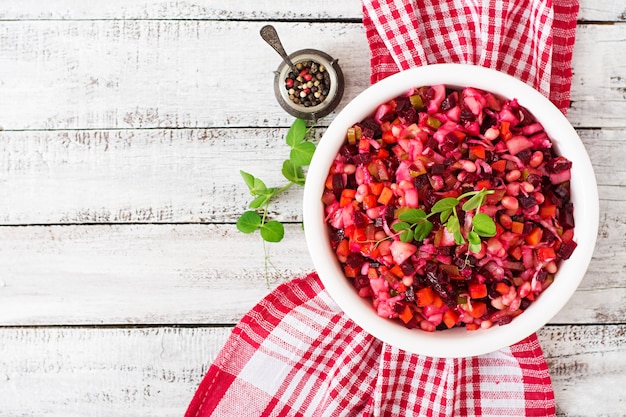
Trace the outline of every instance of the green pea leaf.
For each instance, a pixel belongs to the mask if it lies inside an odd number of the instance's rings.
[[[423,210],[419,209],[410,209],[405,211],[398,216],[399,220],[401,220],[413,224],[417,224],[423,221],[427,218],[426,214]]]
[[[244,233],[252,233],[260,227],[262,220],[260,216],[257,212],[253,211],[246,211],[241,215],[236,224],[238,230]]]
[[[264,182],[260,179],[255,177],[253,181],[253,185],[250,191],[252,195],[257,195],[265,193],[267,190],[267,188]]]
[[[460,225],[458,217],[454,216],[453,216],[448,219],[448,220],[446,224],[446,227],[450,233],[454,233],[458,231],[460,231]]]
[[[285,178],[289,181],[302,186],[305,184],[305,175],[302,168],[298,166],[294,166],[290,160],[284,160],[282,168],[282,173]]]
[[[249,207],[250,208],[255,209],[259,208],[263,206],[267,203],[270,198],[268,195],[260,195],[250,202]]]
[[[452,209],[448,209],[443,211],[440,213],[440,221],[443,223],[445,223],[452,213],[453,212]]]
[[[415,227],[414,234],[414,239],[418,241],[423,241],[431,232],[433,228],[433,223],[428,220],[424,220],[424,221],[420,223]]]
[[[312,158],[315,151],[315,145],[311,142],[300,142],[293,147],[290,153],[290,159],[291,163],[295,166],[306,166],[310,164]]]
[[[454,236],[455,242],[457,245],[460,245],[466,242],[460,230],[458,230],[454,232]]]
[[[463,204],[462,209],[465,211],[467,211],[475,209],[481,206],[484,200],[485,194],[481,192],[479,192],[479,193],[473,196]]]
[[[242,170],[240,170],[240,173],[245,182],[251,192],[254,187],[255,176],[254,178],[254,176]]]
[[[474,253],[479,253],[482,247],[481,246],[481,240],[479,236],[475,231],[471,231],[468,235],[469,246],[469,250]]]
[[[409,229],[404,231],[400,234],[400,240],[403,242],[407,243],[412,241],[414,237],[414,235],[413,231]]]
[[[296,119],[292,124],[286,136],[286,142],[290,147],[294,147],[303,141],[306,135],[307,130],[305,121],[301,119]]]
[[[493,220],[489,216],[484,213],[477,213],[474,217],[472,221],[473,226],[473,230],[480,236],[486,237],[490,237],[495,236],[496,232],[496,226]]]
[[[450,210],[457,206],[459,202],[457,198],[448,197],[450,198],[445,198],[440,200],[435,203],[431,209],[432,214],[433,213],[440,213],[447,210]]]
[[[283,239],[284,235],[284,228],[283,224],[277,221],[269,221],[262,225],[260,231],[261,236],[265,241],[270,242],[279,242]]]
[[[392,225],[392,229],[397,232],[410,229],[410,224],[405,222],[397,222]]]

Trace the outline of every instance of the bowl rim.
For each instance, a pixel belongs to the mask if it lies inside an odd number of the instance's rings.
[[[435,357],[466,357],[482,355],[515,344],[539,330],[564,307],[578,287],[585,274],[594,251],[599,221],[599,207],[597,185],[590,159],[580,138],[565,116],[543,95],[529,85],[507,74],[481,66],[466,64],[432,64],[397,73],[369,87],[359,94],[342,109],[328,127],[320,140],[308,170],[303,199],[303,218],[306,243],[315,268],[323,285],[344,313],[367,332],[384,342],[408,352]],[[566,155],[573,162],[571,190],[576,228],[575,238],[579,244],[573,257],[562,263],[553,283],[528,309],[510,324],[472,332],[459,328],[432,333],[407,329],[400,324],[378,316],[367,299],[361,298],[343,274],[329,243],[321,197],[330,166],[344,139],[347,128],[373,113],[377,106],[405,92],[410,88],[435,84],[444,84],[456,87],[474,87],[511,99],[516,98],[520,104],[529,109],[543,125],[558,153]],[[567,275],[568,279],[558,278]]]

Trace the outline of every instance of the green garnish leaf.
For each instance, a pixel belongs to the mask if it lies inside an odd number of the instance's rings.
[[[270,197],[271,196],[265,195],[260,195],[250,202],[249,207],[250,208],[255,209],[259,208],[263,206],[269,201]]]
[[[452,213],[453,212],[452,209],[447,209],[449,210],[445,210],[440,213],[440,221],[443,223],[445,223]]]
[[[278,242],[282,240],[284,236],[284,228],[283,224],[277,221],[269,221],[262,225],[260,229],[260,233],[262,238],[268,242]]]
[[[458,231],[455,231],[453,235],[454,235],[455,243],[459,245],[460,245],[466,242],[460,230],[456,230]]]
[[[294,147],[298,144],[304,141],[307,132],[306,123],[303,119],[296,119],[291,126],[286,136],[286,142],[290,147]]]
[[[257,212],[253,211],[246,211],[241,215],[236,224],[238,230],[244,233],[251,233],[257,230],[260,226],[262,222],[261,216]]]
[[[405,230],[409,230],[411,226],[410,225],[409,223],[405,222],[397,222],[392,225],[392,229],[397,232]]]
[[[470,244],[479,245],[481,241],[479,236],[475,231],[471,231],[468,235],[468,240]]]
[[[291,163],[295,166],[306,166],[310,164],[312,158],[315,151],[315,146],[312,142],[308,142],[304,141],[297,144],[293,147],[290,153],[290,159]]]
[[[240,173],[250,191],[252,191],[254,187],[254,185],[255,177],[252,175],[242,170],[240,170]]]
[[[462,209],[465,211],[473,210],[481,206],[483,202],[484,198],[484,194],[480,191],[479,193],[473,196],[463,204]]]
[[[449,197],[440,200],[435,203],[431,209],[431,213],[439,213],[443,212],[447,210],[451,210],[459,204],[459,200],[456,198]]]
[[[474,231],[471,231],[468,235],[469,246],[469,250],[474,253],[479,253],[481,249],[482,249],[480,236]]]
[[[426,213],[420,209],[410,209],[405,211],[398,216],[398,219],[409,223],[416,224],[426,219],[427,217]]]
[[[257,195],[265,193],[267,190],[267,188],[264,182],[260,179],[255,177],[253,181],[253,186],[250,190],[252,195]]]
[[[400,240],[405,243],[410,242],[412,241],[414,237],[414,233],[411,229],[403,231],[400,235]]]
[[[301,166],[296,166],[289,160],[285,160],[283,163],[282,172],[283,176],[289,181],[301,186],[305,185],[305,175],[303,170]]]
[[[414,232],[414,239],[418,241],[423,241],[431,232],[433,228],[433,223],[427,220],[425,220],[417,225]]]
[[[495,236],[496,232],[496,226],[493,220],[489,216],[484,213],[476,213],[472,221],[473,225],[473,229],[479,236],[486,237],[490,237]]]

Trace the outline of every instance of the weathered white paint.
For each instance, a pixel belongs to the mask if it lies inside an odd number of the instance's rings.
[[[272,20],[279,19],[283,20],[298,19],[314,20],[325,19],[361,19],[361,3],[357,0],[346,1],[320,0],[313,2],[304,2],[300,0],[283,0],[279,2],[270,0],[243,0],[231,1],[209,0],[180,0],[175,2],[168,0],[144,0],[140,1],[114,0],[90,3],[79,0],[23,0],[15,4],[6,4],[0,12],[0,20],[13,19],[22,20],[69,19],[167,19]],[[593,0],[581,0],[578,19],[590,21],[626,21],[624,3],[620,0],[604,0],[600,2]]]
[[[264,22],[248,21],[131,20],[98,20],[54,21],[4,21],[0,27],[0,123],[5,130],[130,128],[288,126],[292,119],[278,105],[272,93],[273,73],[280,61],[277,54],[260,39],[259,30]],[[624,127],[626,76],[626,51],[619,40],[626,36],[626,24],[609,25],[580,25],[574,53],[575,76],[572,88],[573,105],[569,116],[574,125],[588,127]],[[339,60],[346,79],[346,87],[341,107],[369,85],[369,51],[361,23],[314,23],[276,22],[279,33],[289,34],[283,41],[288,52],[310,47],[323,50]],[[323,123],[332,121],[332,114]]]
[[[197,386],[230,333],[231,328],[186,328],[160,327],[156,328],[0,328],[0,416],[62,416],[66,417],[101,416],[151,417],[182,416]],[[559,416],[620,416],[626,407],[626,386],[623,372],[626,367],[626,326],[547,326],[538,333],[550,369]]]

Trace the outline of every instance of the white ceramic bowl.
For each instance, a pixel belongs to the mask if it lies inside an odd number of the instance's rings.
[[[503,73],[477,66],[458,64],[436,64],[408,70],[389,77],[368,88],[345,106],[328,128],[319,143],[308,172],[304,193],[303,216],[307,245],[317,272],[327,291],[345,313],[362,328],[384,342],[410,352],[437,357],[464,357],[481,355],[515,344],[538,330],[557,314],[573,295],[585,274],[595,246],[599,215],[597,186],[592,166],[586,151],[576,132],[561,112],[544,96],[528,85]],[[454,87],[475,87],[510,99],[517,98],[520,104],[528,109],[543,126],[550,137],[557,152],[572,161],[571,199],[574,205],[575,237],[578,245],[572,257],[562,263],[553,283],[519,316],[508,325],[470,331],[460,328],[430,333],[416,329],[407,329],[401,324],[378,316],[371,305],[371,300],[359,297],[355,289],[345,276],[330,246],[321,197],[331,163],[344,141],[347,129],[373,113],[378,105],[406,92],[412,87],[426,86],[441,83]]]

